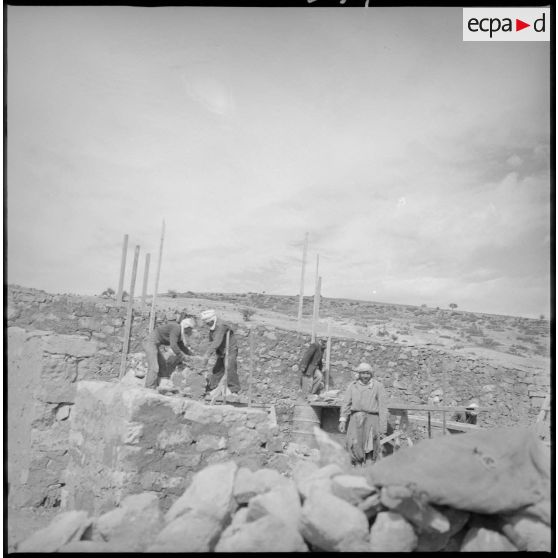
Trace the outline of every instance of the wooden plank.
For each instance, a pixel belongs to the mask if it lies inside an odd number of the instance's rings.
[[[254,330],[251,328],[249,336],[249,356],[250,362],[248,382],[248,406],[251,407],[252,405],[252,386],[254,366]]]
[[[319,279],[319,253],[316,256],[316,271],[315,284],[313,305],[313,309],[311,331],[311,342],[314,343],[316,336],[316,308],[318,303]]]
[[[452,430],[467,431],[477,430],[481,427],[478,424],[476,425],[454,421],[446,420],[446,426],[447,430],[452,431]],[[409,421],[416,424],[427,424],[428,421],[427,417],[418,415],[409,415]],[[443,428],[443,421],[431,418],[430,425],[431,423],[431,428]]]
[[[142,310],[145,310],[147,290],[149,272],[150,260],[150,253],[147,253],[145,257],[145,262],[143,282],[142,295],[141,300],[141,304]]]
[[[304,299],[304,290],[305,270],[307,254],[308,241],[308,237],[309,233],[306,231],[303,250],[303,254],[301,274],[300,284],[299,301],[297,323],[297,328],[299,333],[301,333],[302,329],[303,303]]]
[[[123,288],[125,271],[127,254],[128,244],[128,234],[125,234],[124,237],[122,251],[121,262],[121,266],[118,287],[116,298],[116,302],[119,306],[122,302],[123,294]]]
[[[153,295],[152,302],[150,318],[149,323],[149,332],[153,331],[155,319],[155,306],[159,284],[161,265],[163,248],[165,232],[165,222],[163,219],[162,226],[162,230],[158,258],[158,262],[156,278]]]
[[[133,304],[135,285],[138,262],[140,246],[136,244],[133,264],[132,273],[129,296],[127,310],[127,314],[124,334],[123,345],[119,378],[121,379],[125,372],[127,353],[128,353],[131,328],[133,311]]]
[[[229,356],[229,345],[230,329],[226,333],[225,355],[223,383],[223,405],[227,404],[226,403],[226,399],[228,387],[228,372],[229,364],[228,360]]]
[[[326,351],[325,374],[325,391],[327,392],[329,389],[330,367],[331,345],[331,319],[329,317],[327,327],[327,342]]]

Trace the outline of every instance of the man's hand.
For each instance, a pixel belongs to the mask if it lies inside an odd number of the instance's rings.
[[[340,421],[339,424],[338,429],[340,433],[345,433],[346,429],[346,422],[344,421]]]

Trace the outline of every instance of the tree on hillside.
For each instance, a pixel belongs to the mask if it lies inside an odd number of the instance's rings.
[[[178,294],[176,290],[168,290],[167,296],[168,296],[174,299],[175,298],[176,298]]]
[[[101,295],[102,296],[108,298],[112,297],[115,295],[115,291],[111,288],[110,287],[103,291]]]
[[[455,309],[459,306],[455,303],[450,303],[449,306],[453,311]]]

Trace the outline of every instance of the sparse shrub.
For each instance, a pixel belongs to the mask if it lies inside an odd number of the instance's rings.
[[[455,303],[450,303],[449,306],[453,311],[455,309],[459,306]]]
[[[245,307],[240,310],[240,311],[244,321],[249,321],[251,318],[255,313],[255,309]]]
[[[112,298],[115,294],[115,290],[109,287],[104,291],[102,292],[101,296],[109,298]]]
[[[178,294],[176,290],[168,290],[167,295],[168,296],[171,298],[177,298]]]

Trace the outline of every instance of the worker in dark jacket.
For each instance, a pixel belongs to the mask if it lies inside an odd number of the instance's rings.
[[[175,360],[184,360],[186,355],[192,355],[193,351],[187,346],[187,337],[189,337],[195,324],[193,319],[185,318],[180,323],[176,322],[171,322],[157,326],[148,336],[143,343],[143,347],[147,356],[148,366],[148,370],[145,381],[145,387],[152,389],[156,389],[159,383],[159,378],[169,378],[166,361],[160,349],[161,345],[169,346],[175,356]]]
[[[452,418],[455,422],[458,422],[476,425],[477,424],[479,404],[476,400],[472,400],[467,406],[465,412],[459,412],[455,414]]]
[[[323,387],[323,376],[322,372],[323,366],[323,357],[326,347],[326,340],[322,339],[310,344],[306,350],[300,362],[299,367],[301,374],[300,383],[303,395],[314,394],[319,392]]]
[[[227,373],[227,387],[231,393],[238,393],[240,390],[240,384],[237,369],[237,365],[238,347],[235,334],[231,326],[218,318],[214,310],[206,310],[201,313],[200,318],[209,328],[209,346],[204,356],[203,366],[207,367],[210,358],[215,352],[216,360],[209,375],[208,373],[207,391],[211,391],[215,389],[224,375],[225,369],[226,337],[228,332],[229,343],[228,348]]]

